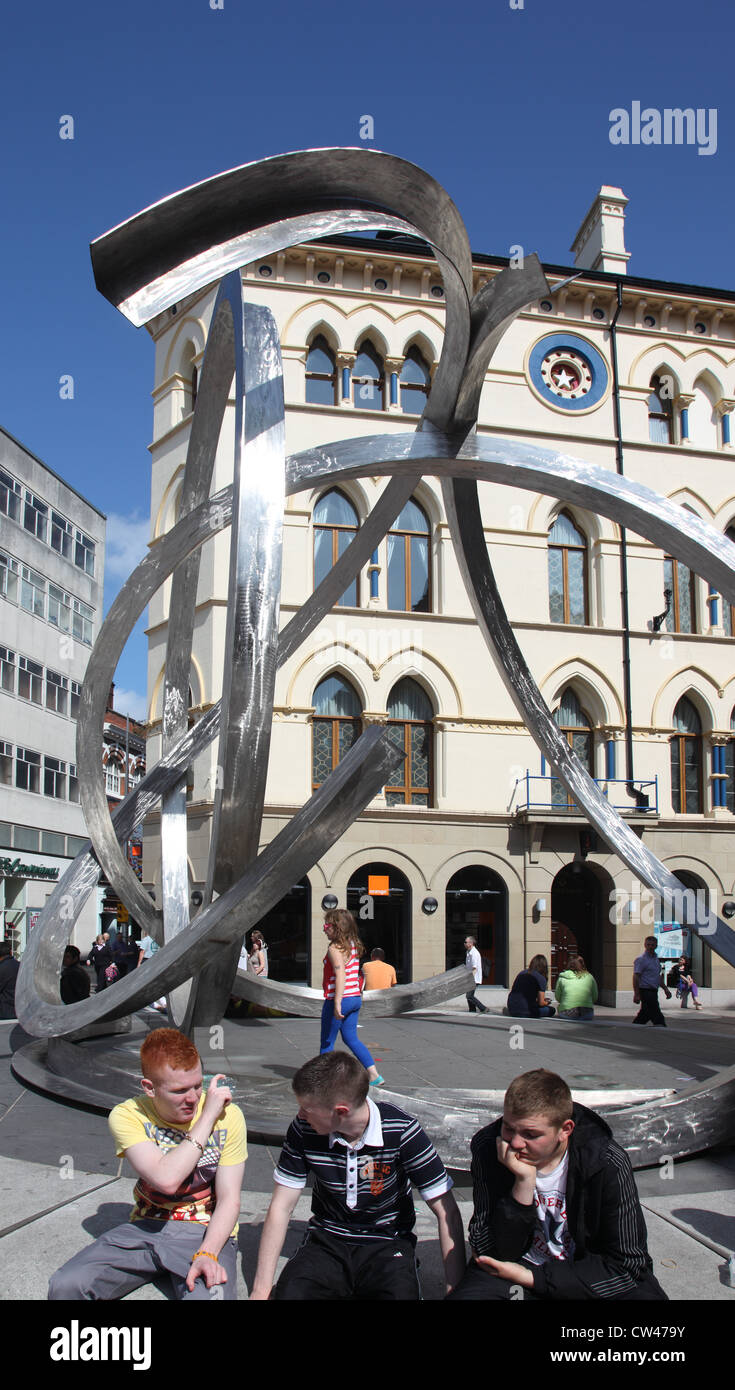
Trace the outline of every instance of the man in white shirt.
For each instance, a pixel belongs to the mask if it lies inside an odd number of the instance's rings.
[[[476,987],[482,984],[482,958],[476,946],[476,938],[467,935],[464,942],[466,953],[466,967],[473,972],[475,984],[474,988],[466,994],[469,1009],[472,1013],[476,1012],[485,1013],[490,1011],[476,996]]]

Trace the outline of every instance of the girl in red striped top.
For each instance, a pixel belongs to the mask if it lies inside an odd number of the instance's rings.
[[[379,1086],[384,1084],[371,1055],[357,1035],[357,1025],[362,996],[359,963],[364,950],[353,914],[345,910],[338,909],[326,912],[324,930],[330,944],[324,960],[323,988],[325,1001],[322,1012],[321,1040],[320,1053],[332,1052],[337,1037],[340,1032],[344,1042],[368,1071],[371,1085]]]

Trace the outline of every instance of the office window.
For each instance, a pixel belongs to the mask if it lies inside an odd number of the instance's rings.
[[[77,599],[73,599],[72,628],[72,634],[86,645],[92,646],[94,609]]]
[[[388,605],[389,609],[413,612],[430,612],[430,528],[427,516],[412,498],[404,507],[388,534],[387,549]]]
[[[40,794],[41,755],[31,750],[19,747],[16,751],[15,784],[17,788]]]
[[[337,372],[335,356],[324,335],[317,335],[310,346],[306,362],[306,383],[305,398],[307,402],[319,404],[332,405],[337,404]]]
[[[5,741],[0,740],[0,784],[5,785],[12,785],[13,751],[13,744]],[[4,847],[10,847],[9,841]]]
[[[356,408],[382,411],[384,407],[385,378],[383,361],[369,338],[361,344],[357,354],[352,374],[353,388],[353,402]]]
[[[80,799],[79,784],[76,764],[69,764],[69,785],[68,798],[70,802],[79,803]],[[68,837],[68,852],[76,854],[79,849],[73,849],[71,842],[74,837]]]
[[[314,588],[324,579],[357,532],[359,522],[357,512],[342,492],[335,489],[323,495],[318,501],[314,509]],[[339,599],[338,606],[357,606],[359,599],[358,581],[356,577]]]
[[[17,563],[4,553],[0,551],[0,595],[12,602],[18,603],[18,588],[19,568]]]
[[[550,622],[555,623],[586,625],[588,620],[587,571],[587,544],[585,536],[577,527],[569,513],[563,511],[558,516],[549,533],[548,546],[548,577]]]
[[[0,689],[11,694],[16,694],[16,654],[11,650],[4,647],[0,647]]]
[[[81,531],[76,529],[75,536],[74,564],[93,577],[95,565],[95,542]]]
[[[671,742],[672,805],[675,813],[701,813],[703,809],[702,784],[702,736],[701,721],[693,704],[686,697],[682,697],[675,708],[673,721],[675,732]]]
[[[44,795],[60,799],[66,799],[67,778],[66,773],[66,763],[45,754],[44,759]]]
[[[343,676],[331,675],[319,683],[314,692],[313,701],[315,709],[312,727],[312,784],[314,789],[320,785],[349,750],[360,735],[362,710],[360,700],[353,686]]]
[[[20,485],[8,474],[0,468],[0,512],[19,522],[22,497]]]
[[[52,509],[51,516],[51,528],[50,543],[52,548],[67,559],[71,557],[73,538],[73,529],[70,522]]]
[[[71,597],[56,585],[49,581],[48,594],[48,622],[68,633],[71,629]]]
[[[47,668],[46,673],[46,708],[60,714],[66,715],[68,711],[68,679]]]
[[[24,610],[45,619],[46,607],[46,581],[42,575],[23,565],[21,569],[20,596],[20,605]]]
[[[48,532],[48,516],[49,510],[48,505],[26,489],[23,516],[23,522],[24,528],[46,543]]]
[[[43,667],[39,664],[21,656],[18,663],[18,694],[21,698],[38,705],[43,704]]]
[[[407,755],[402,764],[394,771],[385,789],[386,804],[390,806],[405,804],[429,807],[433,798],[433,710],[427,693],[412,678],[404,678],[395,685],[388,699],[388,738]]]
[[[74,681],[70,681],[70,715],[72,719],[77,719],[79,715],[81,692],[81,683]]]

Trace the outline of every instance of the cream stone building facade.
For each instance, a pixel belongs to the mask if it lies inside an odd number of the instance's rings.
[[[463,960],[464,934],[475,935],[486,962],[486,983],[502,988],[539,951],[551,957],[554,976],[575,944],[583,952],[608,1004],[630,999],[632,962],[653,924],[671,917],[671,904],[654,904],[615,855],[594,836],[545,765],[494,668],[463,589],[437,481],[426,478],[351,591],[279,673],[262,843],[276,835],[366,723],[384,723],[407,754],[406,767],[263,923],[276,977],[319,983],[323,952],[322,901],[330,895],[359,913],[367,946],[382,945],[404,979],[427,977]],[[735,895],[735,642],[731,610],[707,585],[647,542],[604,519],[539,494],[484,484],[480,487],[489,555],[520,646],[550,707],[609,798],[683,885],[721,911]],[[724,531],[735,525],[735,465],[729,417],[735,405],[735,294],[634,278],[626,273],[623,193],[602,188],[574,242],[575,267],[545,266],[551,296],[518,316],[501,341],[486,376],[479,432],[559,449],[646,484]],[[441,279],[428,247],[415,240],[383,237],[310,243],[247,266],[243,273],[246,297],[272,309],[283,346],[288,452],[337,439],[416,428],[442,344],[445,311]],[[152,459],[152,545],[175,523],[196,387],[216,291],[210,287],[149,323],[156,351]],[[282,622],[289,620],[386,486],[378,477],[290,497],[285,514]],[[226,622],[229,532],[203,549],[191,676],[191,713],[196,717],[219,698]],[[214,745],[189,773],[189,867],[192,892],[204,884],[217,754]],[[158,757],[169,581],[149,607],[149,767]],[[696,939],[691,949],[705,1000],[735,1003],[735,973]],[[234,405],[230,401],[218,450],[213,490],[231,481]],[[145,831],[144,876],[160,902],[157,817]],[[506,258],[475,256],[476,290],[509,263]],[[630,711],[623,675],[629,651]]]

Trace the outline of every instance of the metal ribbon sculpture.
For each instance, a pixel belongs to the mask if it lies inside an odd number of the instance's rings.
[[[184,1028],[218,1022],[233,986],[242,937],[331,846],[386,782],[403,756],[376,726],[366,731],[291,822],[258,854],[276,671],[322,620],[369,558],[425,474],[439,477],[460,569],[481,630],[517,709],[555,773],[605,842],[651,891],[677,901],[681,886],[613,809],[566,742],[525,663],[502,605],[485,544],[477,490],[478,479],[536,491],[588,508],[636,532],[698,572],[735,605],[735,546],[704,522],[636,482],[552,450],[475,434],[480,395],[493,351],[518,312],[550,291],[536,256],[500,273],[473,298],[471,251],[462,219],[448,195],[429,175],[408,162],[376,151],[337,149],[287,154],[229,171],[161,201],[91,245],[97,287],[137,326],[209,283],[221,280],[210,327],[186,460],[179,521],[138,566],[112,606],[88,663],[78,726],[80,794],[91,839],[54,890],[24,953],[16,994],[18,1017],[30,1034],[60,1037],[96,1021],[119,1018],[167,991],[172,1020]],[[349,439],[285,457],[282,367],[275,321],[267,309],[243,302],[240,266],[305,240],[361,230],[397,230],[433,245],[447,295],[444,345],[422,419],[416,431]],[[102,776],[102,730],[106,695],[126,639],[151,595],[172,574],[160,760],[110,818]],[[390,477],[382,497],[334,567],[280,634],[278,630],[283,508],[288,494],[367,475]],[[65,1007],[58,1002],[59,961],[75,920],[101,869],[141,926],[165,943],[146,969],[89,1000]],[[200,546],[229,524],[232,531],[223,699],[187,731],[187,700]],[[215,796],[210,857],[202,910],[190,923],[186,861],[185,770],[219,733],[219,783]],[[128,864],[119,845],[161,800],[163,914],[157,911]],[[233,375],[236,379],[234,485],[209,496],[215,452]],[[468,975],[461,969],[409,987],[406,1003],[395,995],[394,1009],[461,993]],[[735,934],[712,913],[694,927],[725,960],[735,965]],[[281,984],[277,997],[296,1013],[313,1013],[316,992]],[[270,1003],[274,982],[239,977],[238,992]]]

